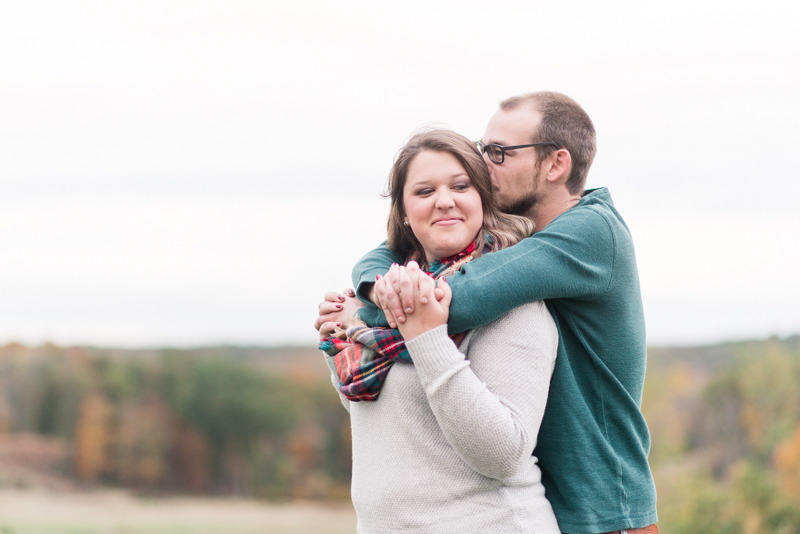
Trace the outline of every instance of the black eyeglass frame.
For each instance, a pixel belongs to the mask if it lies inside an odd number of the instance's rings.
[[[476,145],[480,154],[487,154],[486,147],[495,147],[500,149],[500,161],[496,161],[492,157],[491,152],[488,152],[488,156],[491,161],[496,164],[500,164],[504,163],[505,151],[508,150],[538,146],[552,146],[556,148],[556,150],[560,150],[560,146],[552,142],[546,142],[509,146],[505,146],[493,143],[485,145],[480,141],[475,141]]]

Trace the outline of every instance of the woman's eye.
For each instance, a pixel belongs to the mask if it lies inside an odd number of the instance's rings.
[[[454,184],[453,188],[457,190],[464,190],[469,188],[470,186],[470,184],[466,183],[457,183],[455,184]]]
[[[417,191],[416,195],[423,196],[428,195],[432,193],[432,190],[430,189],[424,189]]]

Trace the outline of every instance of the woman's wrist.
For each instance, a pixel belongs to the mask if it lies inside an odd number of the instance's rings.
[[[435,329],[446,324],[446,320],[436,319],[424,317],[415,317],[414,314],[408,316],[406,322],[398,325],[402,336],[406,341],[414,339],[425,333]]]

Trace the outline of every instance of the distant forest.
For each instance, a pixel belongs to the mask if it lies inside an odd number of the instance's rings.
[[[350,457],[349,417],[335,394],[321,353],[313,348],[278,349],[219,347],[190,350],[125,350],[47,346],[31,348],[19,345],[0,347],[0,437],[0,483],[7,485],[26,485],[28,480],[61,481],[66,479],[83,486],[98,484],[120,486],[148,492],[182,492],[245,496],[272,499],[346,499],[349,495]],[[47,473],[37,473],[45,465]],[[38,442],[32,436],[47,438]]]
[[[30,347],[16,344],[0,347],[0,486],[94,487],[99,485],[123,487],[146,493],[192,493],[246,496],[274,500],[302,499],[341,500],[349,498],[350,436],[348,415],[334,391],[322,355],[313,348],[214,347],[197,349],[129,350],[52,346]],[[649,348],[647,377],[642,406],[651,431],[651,461],[659,495],[660,531],[668,533],[800,533],[800,336],[699,347]]]
[[[800,335],[784,339],[736,342],[704,347],[652,348],[648,350],[648,368],[642,407],[651,432],[650,462],[655,475],[659,499],[660,530],[665,533],[717,533],[721,534],[800,533]]]

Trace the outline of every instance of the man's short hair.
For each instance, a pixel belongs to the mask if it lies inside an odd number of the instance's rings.
[[[575,100],[561,93],[545,91],[511,97],[500,103],[500,110],[508,111],[527,106],[541,113],[542,119],[538,131],[532,131],[531,142],[552,142],[571,153],[572,166],[565,185],[571,194],[578,194],[583,192],[589,170],[596,152],[596,133],[591,120],[588,115]],[[557,151],[553,146],[536,147],[540,160]]]

